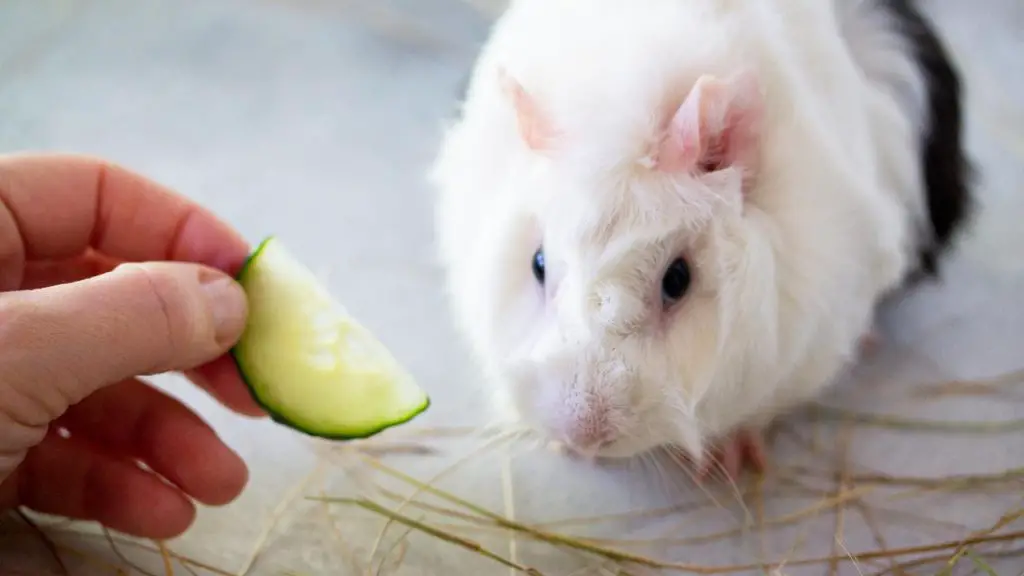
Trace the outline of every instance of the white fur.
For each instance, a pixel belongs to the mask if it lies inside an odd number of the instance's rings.
[[[498,22],[477,63],[460,119],[447,132],[431,178],[439,190],[436,227],[455,314],[493,387],[503,415],[557,437],[600,418],[614,429],[616,440],[600,452],[607,456],[628,456],[658,445],[677,444],[699,456],[707,443],[742,426],[762,426],[778,413],[816,396],[854,356],[858,339],[869,330],[876,300],[899,283],[911,265],[922,215],[917,143],[924,91],[892,28],[872,5],[804,0],[515,0]],[[643,151],[656,135],[665,99],[681,98],[702,73],[724,77],[746,68],[759,74],[766,109],[756,188],[742,200],[736,174],[726,171],[705,179],[660,174],[642,165]],[[502,68],[523,85],[560,129],[561,143],[552,154],[535,154],[520,139],[512,106],[501,90],[497,75]],[[658,293],[666,266],[680,254],[689,259],[695,279],[689,294],[674,308],[664,311]],[[547,288],[538,286],[531,273],[531,257],[542,241],[547,259]]]

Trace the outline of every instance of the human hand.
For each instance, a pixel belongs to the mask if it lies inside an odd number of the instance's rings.
[[[226,504],[238,496],[249,476],[243,461],[219,440],[211,428],[182,404],[136,377],[178,370],[234,411],[251,416],[263,415],[245,389],[227,351],[241,335],[247,310],[243,291],[227,274],[236,274],[248,254],[247,242],[210,213],[142,177],[98,160],[64,155],[0,156],[0,510],[21,505],[40,512],[93,521],[135,536],[162,539],[178,535],[190,525],[195,515],[193,500],[211,505]]]

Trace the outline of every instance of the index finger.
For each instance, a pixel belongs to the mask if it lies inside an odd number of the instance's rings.
[[[234,274],[240,269],[249,251],[248,243],[229,226],[195,203],[150,180],[114,164],[95,158],[61,154],[25,155],[0,156],[0,290],[17,288],[25,261],[71,258],[91,248],[115,259],[127,261],[167,260],[200,263]]]

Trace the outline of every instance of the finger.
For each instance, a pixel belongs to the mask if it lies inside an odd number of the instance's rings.
[[[0,295],[0,365],[6,370],[0,383],[11,396],[34,399],[35,413],[20,415],[31,424],[45,424],[104,385],[138,375],[192,369],[223,355],[242,333],[246,317],[245,293],[232,279],[210,268],[184,263],[148,263],[123,265],[109,273],[80,282]]]
[[[209,505],[223,505],[232,501],[240,494],[248,479],[248,471],[242,459],[222,442],[212,428],[179,401],[136,379],[129,379],[98,391],[70,409],[57,423],[69,430],[73,436],[83,436],[114,453],[126,455],[144,461],[152,470],[177,486],[194,499]]]
[[[126,460],[115,458],[80,438],[62,438],[55,434],[51,434],[31,451],[23,464],[9,480],[18,504],[42,513],[96,522],[120,532],[144,538],[167,539],[180,535],[192,524],[196,513],[194,506],[181,492],[155,475]]]
[[[246,416],[261,417],[266,415],[265,411],[258,405],[242,380],[236,365],[230,356],[226,355],[193,370],[186,371],[186,376],[193,382],[229,409]],[[78,257],[63,261],[29,262],[26,267],[25,278],[21,289],[34,289],[79,281],[111,271],[120,263],[99,253],[90,251]]]
[[[71,258],[92,247],[114,258],[131,261],[170,260],[200,263],[235,274],[248,255],[248,244],[232,228],[196,204],[151,181],[120,167],[98,159],[70,155],[0,155],[0,290],[11,290],[20,284],[21,271],[26,260]]]
[[[28,290],[43,288],[60,284],[65,284],[87,279],[110,271],[123,262],[90,250],[78,256],[61,260],[31,261],[26,263],[22,283],[19,289]]]
[[[206,391],[226,407],[240,414],[253,417],[261,417],[266,416],[266,412],[257,403],[242,380],[236,364],[230,356],[224,355],[207,364],[185,372],[186,376],[195,384]]]

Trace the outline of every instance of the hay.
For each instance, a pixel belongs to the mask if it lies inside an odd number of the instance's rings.
[[[828,574],[935,574],[951,576],[965,570],[979,575],[996,574],[993,564],[1001,560],[1024,561],[1024,467],[942,477],[896,476],[861,466],[850,457],[852,439],[857,429],[870,428],[931,434],[967,435],[998,443],[1022,428],[1021,422],[946,422],[875,415],[816,406],[802,416],[810,431],[784,421],[777,433],[813,456],[808,462],[779,462],[768,473],[731,488],[743,508],[737,527],[698,534],[611,538],[581,534],[589,528],[689,517],[721,506],[709,491],[703,499],[659,508],[597,516],[530,521],[517,509],[511,457],[505,454],[497,487],[502,511],[496,511],[440,488],[436,483],[510,437],[493,436],[423,481],[385,461],[396,456],[431,459],[442,453],[440,443],[480,433],[465,429],[408,429],[381,439],[331,447],[315,470],[287,492],[263,524],[252,550],[237,568],[230,569],[181,555],[165,544],[141,542],[109,533],[92,534],[61,524],[38,526],[28,515],[22,518],[43,541],[64,574],[70,574],[64,560],[74,558],[110,574],[228,576],[270,573],[257,565],[287,513],[304,503],[319,509],[330,527],[331,547],[341,551],[349,574],[364,576],[401,573],[409,555],[426,547],[423,539],[435,540],[520,575],[552,576],[526,552],[542,546],[546,554],[570,555],[586,564],[577,574],[647,575],[660,573],[714,575],[753,573],[781,575],[802,567],[814,567]],[[972,529],[957,522],[932,519],[918,510],[898,510],[895,504],[924,496],[950,498],[956,495],[1016,497],[1018,504],[988,526]],[[699,547],[761,535],[757,561],[718,566],[679,562],[638,549]],[[914,398],[932,400],[960,394],[999,396],[1024,381],[1024,372],[991,381],[941,384]],[[355,522],[353,511],[363,511],[384,522],[368,550],[356,550],[333,509]],[[815,521],[827,514],[834,518],[832,544],[829,554],[800,553]],[[326,477],[333,459],[349,484],[359,487],[354,495],[338,495],[310,486]],[[763,535],[785,527],[798,531],[783,555],[772,558]],[[884,531],[893,526],[914,527],[923,542],[912,546],[893,547]],[[849,519],[859,517],[870,534],[873,549],[854,549],[848,542]],[[786,498],[807,498],[811,503],[783,514],[770,514],[771,501]],[[835,447],[827,452],[821,448],[820,427],[837,427]],[[114,561],[98,557],[89,541],[105,539]],[[330,571],[310,572],[308,567],[289,567],[296,576],[339,573],[337,564]],[[508,546],[488,545],[485,540],[500,537]],[[68,544],[70,534],[87,545]]]

